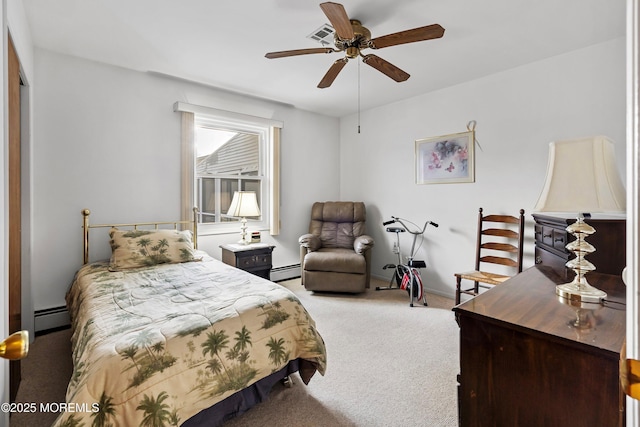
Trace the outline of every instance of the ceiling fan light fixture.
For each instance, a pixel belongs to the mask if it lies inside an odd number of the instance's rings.
[[[346,56],[350,59],[353,59],[359,56],[360,52],[360,50],[359,48],[354,46],[351,46],[347,48],[345,52]]]

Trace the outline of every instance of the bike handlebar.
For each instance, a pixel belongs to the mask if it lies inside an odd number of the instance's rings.
[[[426,227],[430,224],[437,228],[440,225],[432,221],[426,221],[421,231],[411,231],[403,222],[402,218],[391,216],[392,219],[388,221],[383,222],[383,226],[398,222],[405,227],[405,228],[409,233],[416,234],[423,234],[426,229]]]

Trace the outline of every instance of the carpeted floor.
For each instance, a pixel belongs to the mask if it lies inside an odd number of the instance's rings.
[[[38,407],[43,403],[60,403],[65,402],[66,388],[72,373],[71,346],[70,341],[71,333],[69,328],[37,336],[30,347],[28,356],[21,361],[22,379],[15,402],[36,403]],[[10,427],[41,427],[50,426],[59,414],[52,412],[43,412],[39,411],[33,412],[24,412],[11,414],[10,421]]]
[[[458,357],[458,329],[452,310],[453,300],[428,294],[428,307],[418,304],[409,308],[407,292],[398,290],[374,291],[375,286],[385,286],[384,282],[375,281],[368,292],[358,295],[318,294],[307,292],[295,279],[280,283],[295,292],[315,320],[327,346],[328,364],[325,377],[317,374],[306,387],[297,375],[293,375],[294,387],[286,388],[279,384],[274,387],[268,400],[225,425],[230,426],[400,426],[433,426],[444,427],[457,425],[457,407],[456,376],[459,370]],[[28,358],[23,361],[23,379],[18,395],[17,402],[63,402],[67,383],[71,373],[69,329],[36,337]],[[10,427],[35,426],[50,426],[57,414],[13,414]]]

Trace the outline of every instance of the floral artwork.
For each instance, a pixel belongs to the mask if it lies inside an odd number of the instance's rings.
[[[421,184],[446,183],[474,182],[474,131],[416,140],[416,183]]]

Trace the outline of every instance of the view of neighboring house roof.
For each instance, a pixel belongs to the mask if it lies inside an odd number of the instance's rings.
[[[254,134],[239,133],[218,149],[205,156],[198,157],[196,162],[196,172],[198,176],[217,175],[223,174],[256,175],[259,171],[259,143],[258,136]]]

